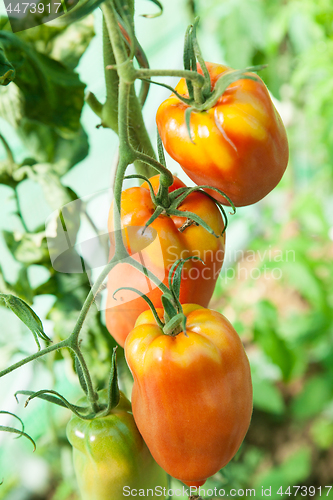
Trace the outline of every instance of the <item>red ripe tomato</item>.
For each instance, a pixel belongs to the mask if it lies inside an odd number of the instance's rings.
[[[172,158],[178,162],[189,177],[198,185],[208,185],[218,188],[231,198],[235,206],[244,206],[252,204],[262,199],[278,184],[287,166],[288,160],[288,143],[285,129],[281,119],[271,100],[268,90],[261,79],[256,75],[252,74],[255,80],[241,79],[231,84],[213,107],[207,111],[192,111],[190,118],[191,139],[185,121],[185,112],[189,107],[173,94],[158,107],[156,119],[159,132],[165,148]],[[225,66],[212,63],[206,63],[210,76],[213,90],[220,76],[231,69]],[[176,87],[179,94],[188,97],[186,81],[182,78]],[[215,192],[211,191],[210,194],[224,203],[227,201]],[[202,72],[199,66],[197,71]]]
[[[213,293],[215,284],[223,262],[225,245],[225,234],[217,238],[202,227],[194,224],[184,226],[188,217],[160,215],[146,230],[142,236],[142,228],[154,212],[155,208],[147,183],[139,187],[128,188],[122,193],[121,218],[124,234],[123,238],[128,251],[138,262],[144,262],[146,267],[167,285],[168,272],[173,263],[178,259],[193,256],[199,257],[206,264],[193,260],[186,262],[183,269],[180,301],[198,303],[203,306],[207,306]],[[122,290],[113,298],[114,291],[123,286],[133,287],[148,296],[156,307],[161,307],[161,291],[143,273],[126,263],[118,263],[108,275],[108,291],[106,309],[106,322],[107,328],[120,345],[124,346],[127,335],[133,328],[137,317],[149,307],[144,299],[132,291]],[[198,215],[212,228],[217,235],[221,235],[224,225],[219,209],[211,199],[202,192],[193,192],[177,208],[181,211],[189,211]],[[109,230],[112,248],[113,246],[113,208],[111,207],[109,219]],[[173,185],[169,188],[170,192],[185,186],[176,176]],[[150,179],[156,194],[159,186],[159,174]]]
[[[174,336],[165,335],[157,324],[151,311],[146,311],[139,316],[134,329],[129,335],[125,344],[126,359],[134,377],[132,400],[133,415],[139,430],[157,463],[169,474],[190,486],[200,486],[211,476],[223,467],[233,458],[240,446],[249,427],[252,411],[252,387],[249,363],[239,336],[225,317],[219,313],[193,304],[183,305],[183,311],[187,318],[186,331]],[[158,310],[159,315],[163,315],[163,310]]]

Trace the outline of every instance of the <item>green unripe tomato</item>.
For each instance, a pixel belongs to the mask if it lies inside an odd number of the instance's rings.
[[[120,391],[120,400],[118,405],[113,409],[109,415],[91,420],[85,420],[73,415],[67,426],[67,437],[73,448],[74,467],[82,500],[125,500],[123,487],[127,486],[131,489],[153,489],[155,495],[150,498],[157,498],[155,491],[155,486],[167,487],[167,480],[166,473],[157,464],[152,457],[142,437],[137,428],[132,414],[131,405],[127,398]],[[106,391],[101,391],[99,401],[106,402]],[[78,401],[79,405],[85,403],[85,399]]]

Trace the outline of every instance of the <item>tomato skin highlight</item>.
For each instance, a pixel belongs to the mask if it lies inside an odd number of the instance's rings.
[[[111,412],[108,416],[93,419],[87,421],[73,415],[67,426],[67,437],[73,448],[74,467],[82,500],[124,500],[123,488],[127,486],[131,489],[139,489],[156,488],[154,486],[167,487],[167,478],[165,473],[153,459],[136,426],[131,411],[131,404],[124,395],[120,392],[120,402]],[[106,391],[101,391],[100,396],[101,401],[106,398]],[[86,403],[86,398],[82,398],[79,403]],[[154,494],[153,499],[159,496]]]
[[[185,112],[188,107],[173,94],[160,105],[157,111],[156,120],[159,132],[165,148],[172,158],[176,160],[188,176],[198,185],[209,185],[218,188],[231,198],[235,206],[245,206],[255,203],[263,198],[279,183],[287,166],[289,154],[288,143],[285,128],[263,81],[256,75],[252,74],[257,80],[241,79],[231,84],[213,107],[205,112],[192,111],[190,119],[191,141],[185,121]],[[207,62],[207,68],[209,72],[213,90],[219,77],[225,72],[231,69],[226,66]],[[176,88],[180,95],[188,97],[185,79],[181,79]],[[214,197],[228,205],[227,201],[215,192],[207,190]],[[200,66],[197,70],[202,73]]]
[[[132,397],[133,414],[138,428],[157,463],[169,474],[190,486],[199,486],[229,462],[237,452],[244,438],[249,426],[252,413],[252,385],[249,363],[239,336],[225,317],[220,313],[191,304],[183,306],[184,313],[187,317],[186,335],[182,332],[175,336],[165,336],[155,321],[151,311],[143,312],[138,319],[135,327],[126,340],[125,351],[126,359],[134,378]],[[159,315],[163,314],[163,310],[158,310]]]
[[[186,262],[183,269],[180,296],[181,302],[194,302],[206,307],[212,296],[217,278],[223,263],[225,246],[225,234],[217,238],[200,226],[192,225],[181,231],[187,217],[161,215],[148,227],[142,237],[142,228],[151,216],[155,208],[148,187],[145,182],[142,186],[126,189],[122,194],[121,220],[124,231],[123,240],[128,250],[137,261],[145,263],[146,267],[167,285],[169,269],[177,259],[192,256],[199,257],[206,264],[193,260]],[[105,316],[107,329],[123,348],[127,336],[132,329],[139,315],[149,307],[142,297],[131,291],[123,290],[118,292],[114,300],[113,293],[121,286],[132,286],[148,296],[156,307],[161,307],[161,291],[142,273],[126,263],[118,263],[109,274],[107,288],[107,299]],[[219,209],[211,199],[202,192],[192,192],[177,209],[193,212],[200,216],[217,234],[221,235],[224,225]],[[109,230],[112,249],[113,245],[113,208],[111,207],[109,218]],[[173,185],[169,188],[170,192],[185,186],[176,176]],[[150,179],[156,194],[159,186],[159,174]]]

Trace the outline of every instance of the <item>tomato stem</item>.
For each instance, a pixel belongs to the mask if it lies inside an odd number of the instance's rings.
[[[188,70],[182,70],[178,69],[174,70],[160,69],[162,70],[156,69],[140,69],[136,71],[136,78],[140,79],[141,78],[149,78],[153,76],[163,76],[176,77],[188,79],[192,81],[197,87],[201,87],[205,84],[204,76],[196,72]]]
[[[102,4],[102,9],[104,17],[105,29],[103,40],[104,59],[105,69],[105,77],[107,93],[107,99],[103,107],[102,118],[102,123],[106,126],[112,128],[119,136],[119,112],[118,107],[122,102],[119,96],[119,80],[120,78],[127,83],[133,83],[134,79],[135,71],[133,63],[127,54],[127,50],[119,24],[119,19],[113,7],[112,1],[107,0]],[[134,148],[144,152],[151,157],[155,158],[155,153],[143,120],[141,105],[135,92],[134,85],[131,85],[128,98],[130,103],[129,109],[131,110],[128,131],[125,138],[129,137]],[[137,172],[143,175],[151,176],[153,173],[151,167],[137,158],[133,158],[130,162],[134,162]],[[127,21],[127,27],[128,31],[132,32]],[[143,55],[140,60],[144,63]]]

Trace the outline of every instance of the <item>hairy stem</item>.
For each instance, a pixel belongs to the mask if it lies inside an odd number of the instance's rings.
[[[17,369],[31,361],[32,361],[42,356],[51,352],[65,347],[69,347],[69,343],[68,339],[66,339],[56,344],[51,345],[46,348],[36,352],[29,356],[21,360],[0,372],[0,378]]]

